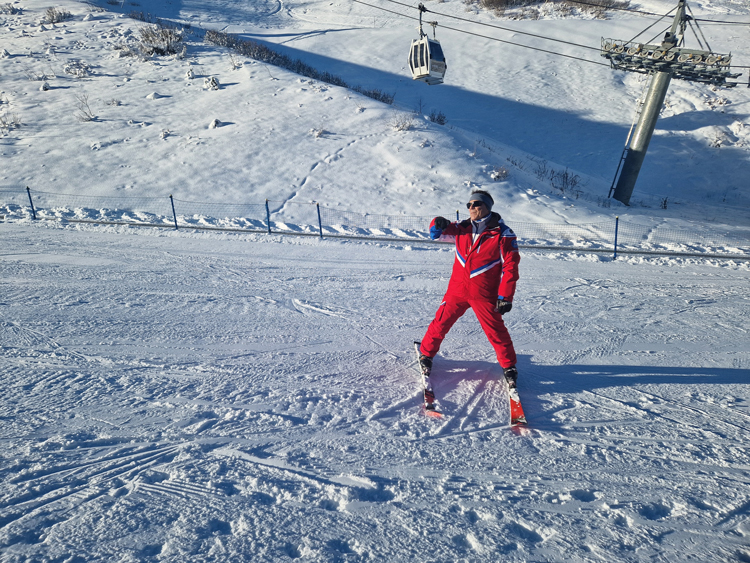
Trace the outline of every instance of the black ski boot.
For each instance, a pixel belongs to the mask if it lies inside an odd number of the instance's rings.
[[[504,376],[508,384],[509,389],[515,389],[517,386],[517,382],[518,372],[516,366],[512,366],[507,368],[503,368]]]
[[[433,362],[432,358],[429,357],[421,353],[419,357],[419,362],[421,373],[426,377],[430,377]]]

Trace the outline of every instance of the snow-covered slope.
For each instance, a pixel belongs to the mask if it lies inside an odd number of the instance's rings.
[[[422,334],[441,297],[453,256],[450,250],[262,236],[65,227],[0,223],[4,249],[0,264],[3,399],[0,403],[0,543],[3,561],[578,561],[742,561],[748,558],[748,431],[750,427],[747,267],[663,259],[612,261],[583,256],[525,254],[514,310],[506,317],[520,356],[519,386],[531,428],[516,434],[508,426],[507,400],[492,351],[470,312],[454,328],[435,363],[437,396],[448,416],[442,423],[419,415],[420,385],[410,342]]]

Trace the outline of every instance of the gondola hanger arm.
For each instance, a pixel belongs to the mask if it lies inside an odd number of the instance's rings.
[[[430,22],[426,22],[433,27],[433,39],[436,39],[436,28],[438,24],[438,22],[437,21],[434,21]]]
[[[423,31],[422,26],[422,14],[430,11],[424,6],[424,4],[420,2],[418,6],[419,14],[419,29],[420,37],[424,37],[426,35]],[[429,22],[424,22],[433,27],[433,38],[436,39],[436,27],[439,23],[436,21]]]

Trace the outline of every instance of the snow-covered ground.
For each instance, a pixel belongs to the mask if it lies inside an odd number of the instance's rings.
[[[72,17],[54,25],[42,23],[48,2],[21,0],[0,5],[0,305],[0,561],[709,561],[750,561],[750,413],[749,264],[727,260],[523,252],[518,293],[507,322],[520,356],[519,388],[531,426],[515,433],[508,426],[507,399],[492,352],[471,312],[455,326],[436,361],[437,395],[448,417],[440,423],[419,415],[420,389],[411,343],[422,336],[446,286],[453,255],[450,248],[413,241],[394,243],[88,225],[30,220],[24,190],[70,194],[70,205],[43,211],[49,216],[107,219],[121,210],[89,208],[85,197],[174,197],[183,202],[273,205],[273,221],[304,231],[311,201],[336,211],[413,216],[455,213],[473,185],[488,188],[508,223],[610,223],[615,216],[650,228],[743,233],[748,231],[749,88],[722,90],[674,81],[629,209],[605,198],[644,82],[641,77],[438,29],[449,63],[446,85],[431,87],[409,80],[404,62],[414,23],[352,2],[313,1],[56,3]],[[598,46],[601,37],[630,38],[656,19],[613,12],[608,20],[546,13],[540,20],[509,21],[450,0],[428,9]],[[256,39],[356,85],[397,94],[394,106],[235,55],[201,41],[201,29],[222,29]],[[184,57],[133,57],[143,23],[124,16],[132,10],[189,24]],[[750,66],[750,26],[703,25],[712,48]],[[750,22],[750,9],[743,0],[698,0],[690,4],[696,16]],[[548,179],[552,171],[578,177],[577,188],[561,193]],[[647,0],[636,7],[665,14],[674,2]],[[543,48],[601,60],[567,45],[543,44]],[[425,119],[432,110],[447,115],[444,127]],[[219,90],[203,87],[211,76],[219,79]],[[529,36],[496,34],[521,43]]]
[[[524,253],[516,305],[506,318],[520,357],[520,390],[531,427],[518,433],[508,427],[507,398],[492,351],[471,312],[455,326],[435,363],[437,396],[448,417],[439,422],[420,415],[420,385],[410,342],[421,337],[443,293],[453,256],[449,249],[298,238],[137,229],[0,223],[3,251],[0,259],[3,398],[1,404],[0,537],[1,561],[645,561],[744,561],[750,559],[749,352],[746,320],[750,312],[748,266],[681,259],[605,259],[587,255]]]

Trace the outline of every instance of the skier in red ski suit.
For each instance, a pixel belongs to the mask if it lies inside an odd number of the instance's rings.
[[[430,224],[430,235],[433,240],[455,240],[455,260],[447,291],[433,321],[429,326],[420,346],[420,364],[427,373],[431,371],[432,359],[438,352],[443,340],[455,322],[471,307],[474,311],[495,352],[506,378],[515,383],[517,375],[516,356],[512,341],[503,321],[503,315],[511,310],[513,298],[518,278],[520,257],[515,233],[502,221],[501,215],[490,211],[494,202],[489,193],[476,189],[469,198],[470,219],[452,223],[442,217],[436,217]]]

